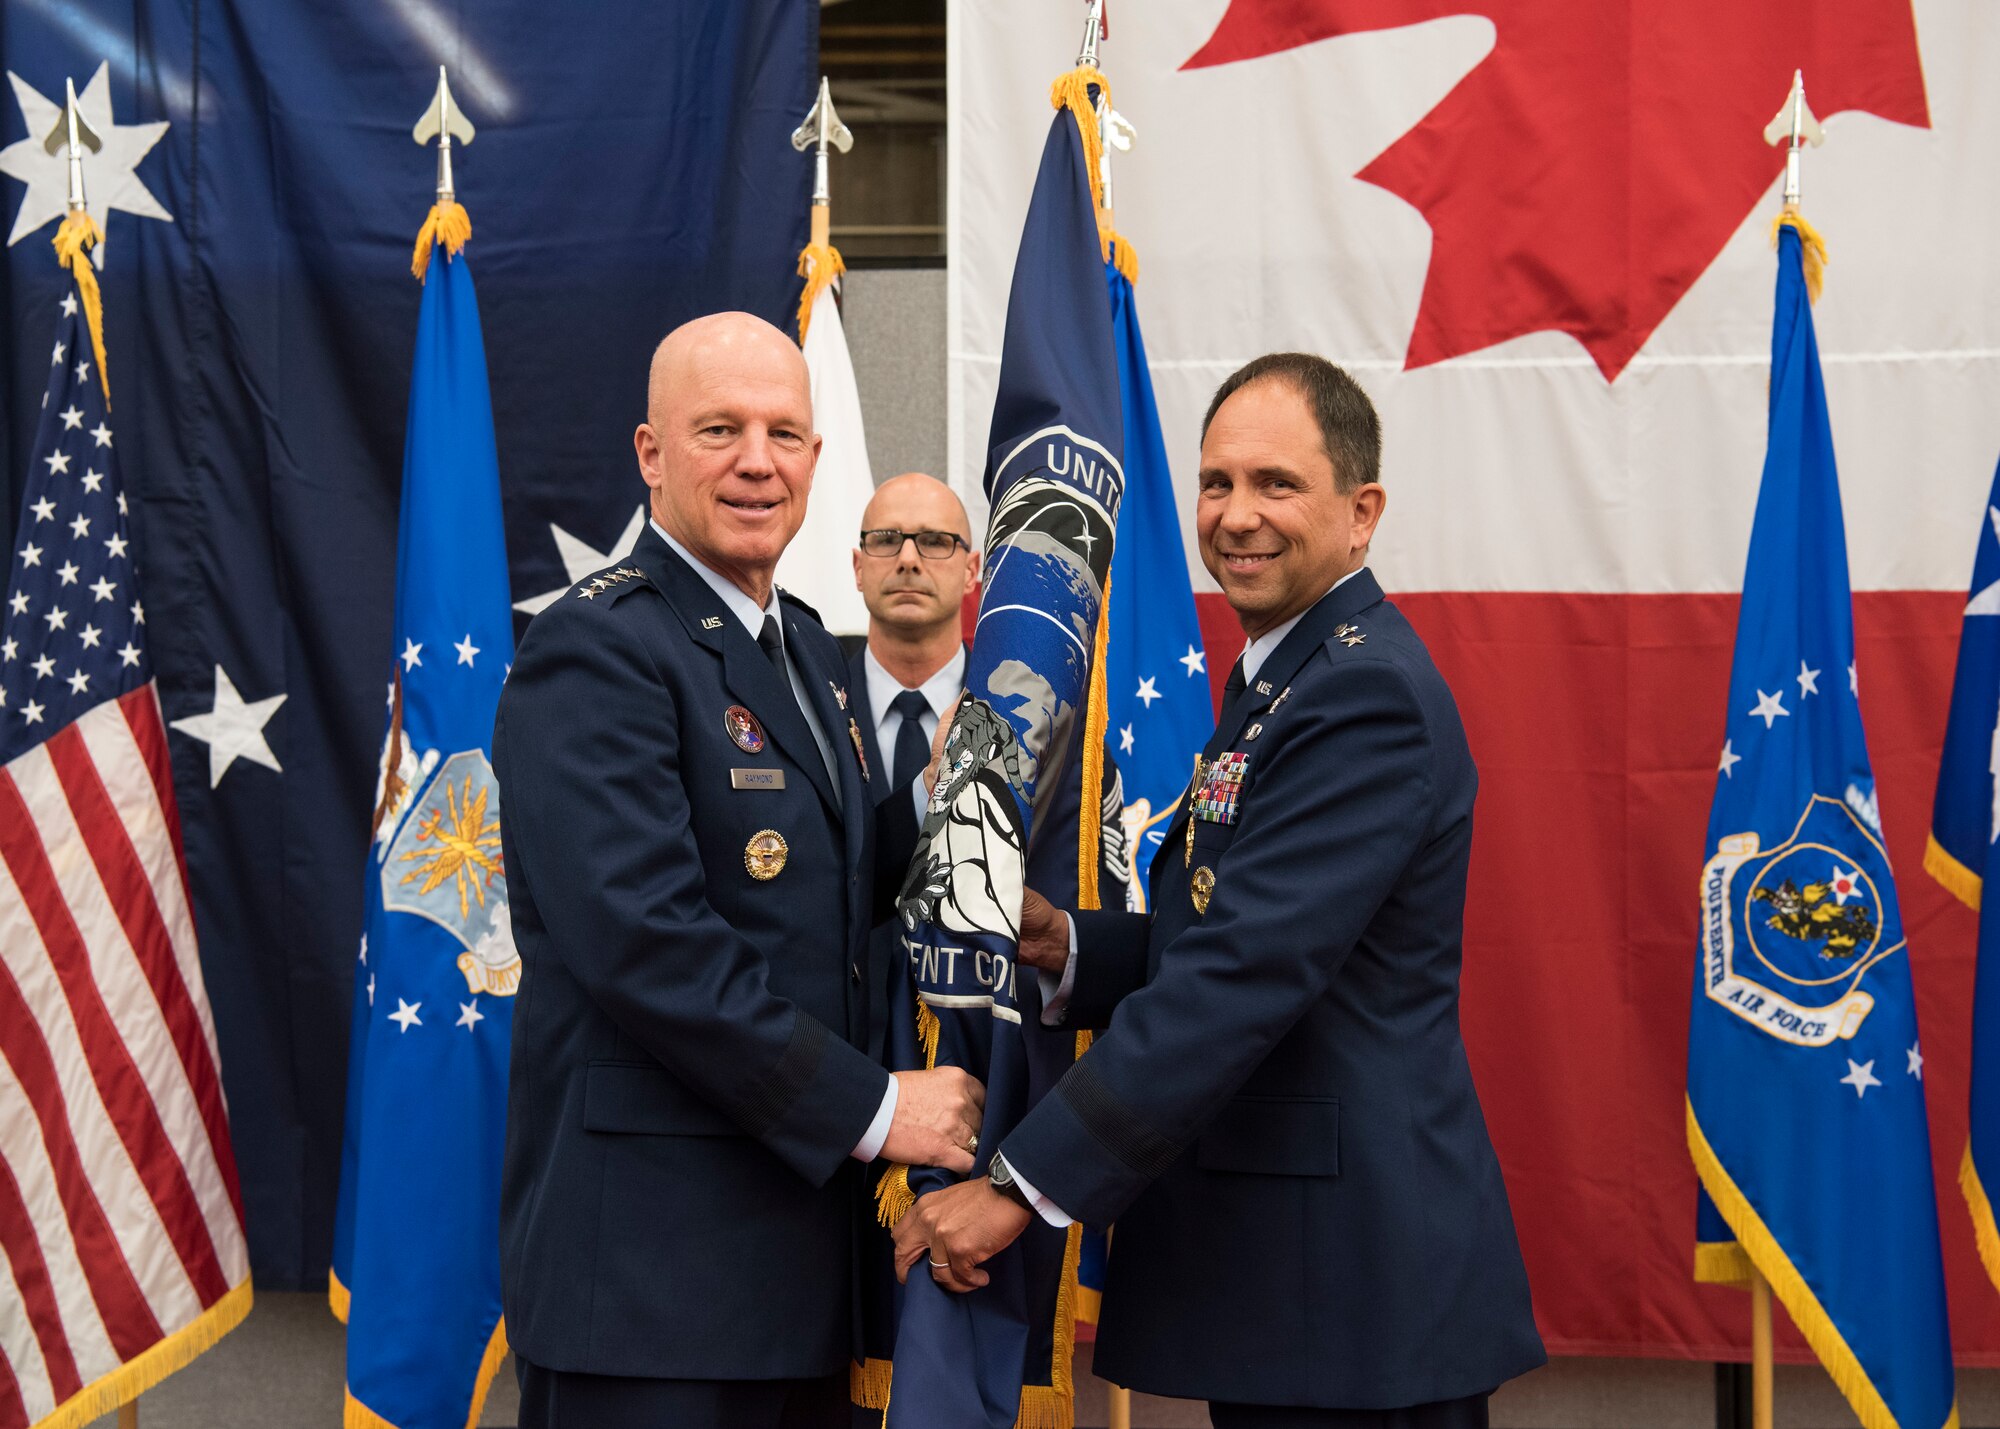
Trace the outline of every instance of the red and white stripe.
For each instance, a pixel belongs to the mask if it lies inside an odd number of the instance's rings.
[[[249,1276],[241,1203],[219,1072],[215,1034],[200,969],[159,703],[151,684],[98,707],[0,770],[0,1247],[22,1315],[0,1313],[0,1429],[40,1422],[82,1391],[196,1322]]]

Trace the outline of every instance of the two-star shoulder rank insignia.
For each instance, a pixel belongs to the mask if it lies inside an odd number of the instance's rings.
[[[630,567],[621,567],[581,584],[576,591],[579,598],[592,599],[605,590],[613,588],[633,579],[644,579],[643,571]]]
[[[1335,638],[1339,640],[1346,646],[1350,648],[1360,645],[1365,641],[1366,635],[1356,626],[1350,623],[1344,623],[1335,630]]]

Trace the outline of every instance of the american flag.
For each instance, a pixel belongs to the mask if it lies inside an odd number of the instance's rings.
[[[66,1409],[63,1422],[83,1422],[130,1399],[210,1345],[248,1312],[252,1287],[212,1019],[200,968],[161,711],[146,650],[145,625],[100,360],[73,281],[63,301],[0,620],[0,1246],[22,1311],[0,1309],[0,1429],[39,1423]]]

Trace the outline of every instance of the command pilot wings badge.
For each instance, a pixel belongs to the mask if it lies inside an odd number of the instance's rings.
[[[1722,838],[1702,874],[1703,989],[1707,996],[1773,1037],[1802,1046],[1822,1046],[1854,1036],[1876,1001],[1862,985],[1870,968],[1905,947],[1897,907],[1880,892],[1891,885],[1888,860],[1876,834],[1845,802],[1813,795],[1790,837],[1775,849],[1762,849],[1754,831]]]

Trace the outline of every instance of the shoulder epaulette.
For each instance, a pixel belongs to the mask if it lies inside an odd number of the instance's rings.
[[[600,596],[607,596],[612,601],[634,589],[650,586],[651,582],[642,570],[629,566],[621,566],[603,571],[594,576],[581,581],[572,588],[571,595],[578,599],[595,600]]]
[[[777,587],[778,593],[782,601],[788,602],[812,618],[814,622],[824,627],[824,619],[814,606],[781,587]]]

